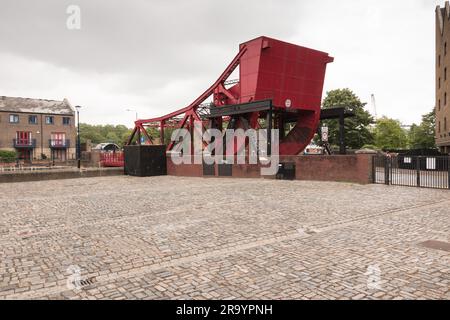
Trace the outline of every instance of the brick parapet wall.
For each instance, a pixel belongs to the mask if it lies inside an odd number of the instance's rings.
[[[296,180],[326,181],[331,181],[350,182],[363,184],[372,183],[372,154],[355,154],[353,155],[309,156],[280,156],[280,163],[287,162],[295,163],[296,169]],[[168,175],[180,176],[203,177],[203,166],[200,164],[187,164],[175,165],[168,156],[167,163],[167,171]],[[260,171],[260,165],[240,164],[234,164],[232,170],[232,177],[241,178],[275,178],[272,176],[261,176]],[[215,176],[218,177],[218,169],[216,164],[215,169]]]

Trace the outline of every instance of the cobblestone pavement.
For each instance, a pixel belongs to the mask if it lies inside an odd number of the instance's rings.
[[[232,179],[164,177],[142,178],[119,176],[112,177],[0,184],[0,299],[330,299],[450,299],[450,252],[426,247],[421,243],[428,240],[450,241],[450,191],[385,186],[256,179]]]

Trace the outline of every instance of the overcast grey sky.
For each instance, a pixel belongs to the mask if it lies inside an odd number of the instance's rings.
[[[124,110],[128,108],[137,110],[140,118],[158,116],[186,106],[213,83],[237,52],[239,43],[263,35],[324,51],[335,57],[335,62],[329,65],[326,77],[325,91],[348,86],[367,103],[370,112],[370,94],[376,95],[378,114],[396,118],[407,124],[420,121],[421,115],[431,110],[434,105],[434,79],[435,5],[444,5],[444,1],[426,0],[326,0],[272,1],[265,0],[243,1],[230,0],[226,1],[87,0],[1,0],[0,15],[0,95],[41,98],[61,100],[65,97],[74,105],[83,105],[82,121],[95,124],[123,124],[132,127],[135,115]],[[66,26],[67,15],[66,10],[69,5],[78,5],[81,9],[81,30],[69,30]]]

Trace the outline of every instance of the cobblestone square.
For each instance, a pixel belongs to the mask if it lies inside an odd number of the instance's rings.
[[[450,252],[445,248],[432,248],[422,243],[432,240],[450,243],[450,191],[376,185],[256,179],[183,178],[170,176],[142,178],[118,176],[110,177],[0,184],[0,299],[450,299]]]

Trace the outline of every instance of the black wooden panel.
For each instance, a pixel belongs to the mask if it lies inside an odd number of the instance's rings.
[[[294,180],[296,176],[296,167],[295,163],[291,162],[288,162],[284,163],[280,163],[279,166],[278,172],[276,176],[276,179],[283,180]]]
[[[124,168],[125,174],[144,177],[145,176],[167,175],[166,160],[166,146],[162,145],[142,145],[140,146],[124,146]]]
[[[219,176],[232,176],[232,164],[218,164],[218,170]]]
[[[215,164],[209,164],[203,163],[203,175],[206,176],[215,176]]]
[[[266,111],[271,109],[271,105],[272,101],[270,100],[262,100],[260,101],[256,101],[242,104],[212,107],[210,110],[210,114],[208,118],[220,117],[225,116],[235,115],[242,114],[259,111]]]

